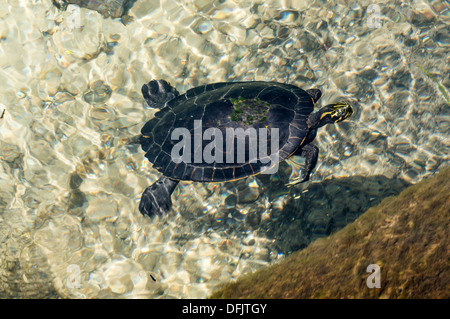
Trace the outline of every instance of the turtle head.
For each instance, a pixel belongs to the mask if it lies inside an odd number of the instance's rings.
[[[339,103],[330,104],[326,106],[321,109],[316,113],[312,114],[308,119],[309,127],[313,127],[316,128],[321,127],[327,124],[340,122],[350,117],[353,113],[353,109],[348,103],[344,102],[337,102]]]

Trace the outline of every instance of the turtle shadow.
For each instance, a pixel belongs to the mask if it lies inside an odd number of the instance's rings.
[[[258,227],[258,233],[272,240],[270,248],[287,255],[304,248],[317,238],[325,237],[341,229],[355,220],[371,207],[380,203],[384,198],[397,195],[411,184],[400,178],[390,178],[380,175],[374,176],[357,176],[333,179],[309,183],[298,196],[289,196],[283,207],[273,207],[270,212],[270,218],[261,221]],[[279,185],[270,185],[265,182],[269,195],[278,189]]]
[[[205,213],[202,207],[196,208],[192,206],[195,201],[190,200],[180,201],[178,225],[187,225],[190,235],[206,233],[211,230],[233,237],[253,231],[260,237],[269,239],[267,248],[276,254],[280,253],[287,255],[295,251],[303,249],[316,239],[327,236],[341,229],[354,221],[371,207],[378,205],[384,198],[397,195],[410,184],[401,178],[388,178],[382,175],[366,176],[356,176],[323,180],[319,182],[308,182],[288,189],[285,185],[289,178],[290,170],[280,166],[279,172],[273,175],[258,175],[254,178],[259,182],[259,199],[254,198],[248,202],[240,202],[240,193],[251,194],[245,191],[250,189],[245,180],[234,182],[226,182],[224,188],[230,190],[231,195],[224,197],[224,202],[212,213]],[[269,208],[260,202],[270,202]],[[202,203],[207,201],[208,194]],[[245,186],[242,191],[239,186]]]

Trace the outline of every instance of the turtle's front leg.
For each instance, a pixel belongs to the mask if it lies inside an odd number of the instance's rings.
[[[300,177],[292,180],[285,185],[289,187],[308,181],[312,171],[315,167],[318,159],[319,149],[315,146],[311,144],[307,144],[297,151],[294,155],[300,156],[305,158],[305,166],[302,172]]]

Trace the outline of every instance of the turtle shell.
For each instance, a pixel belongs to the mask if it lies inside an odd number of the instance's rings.
[[[305,141],[308,134],[307,118],[314,109],[314,101],[307,92],[295,86],[276,82],[237,82],[227,83],[223,82],[196,87],[168,102],[141,130],[141,145],[153,167],[171,179],[205,182],[218,182],[235,180],[267,171],[275,164],[291,156]],[[181,140],[180,135],[176,140],[172,134],[177,127],[191,136],[183,141],[188,149],[182,149],[179,156],[185,156],[183,161],[175,160],[172,151]],[[268,161],[268,156],[278,148],[277,162]],[[258,132],[255,134],[230,134],[230,132]],[[266,133],[262,143],[261,134],[265,129]],[[271,144],[276,137],[279,145]],[[254,151],[257,144],[256,152],[250,151],[251,146]]]

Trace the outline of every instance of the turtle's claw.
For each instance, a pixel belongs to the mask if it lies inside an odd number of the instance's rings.
[[[305,176],[302,175],[301,177],[293,179],[284,185],[287,187],[292,187],[304,182],[308,181],[309,179],[309,174]]]
[[[296,179],[292,180],[285,184],[285,186],[289,188],[294,186],[298,184],[299,183],[298,180],[300,179]]]

